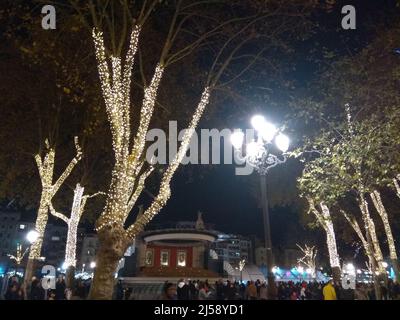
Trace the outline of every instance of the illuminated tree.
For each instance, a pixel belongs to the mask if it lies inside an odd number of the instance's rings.
[[[184,0],[166,1],[153,0],[140,2],[124,0],[120,1],[90,1],[68,0],[77,15],[71,20],[89,28],[93,38],[101,89],[111,133],[114,161],[105,206],[96,223],[100,246],[97,256],[96,267],[90,297],[98,299],[111,299],[115,274],[118,262],[135,237],[163,207],[171,195],[170,183],[187,150],[190,139],[209,103],[211,92],[231,84],[254,66],[267,48],[286,48],[279,36],[287,40],[288,30],[294,30],[293,22],[305,29],[308,27],[303,18],[315,7],[315,2],[306,0],[294,0],[284,4],[277,0],[267,2],[255,0],[243,2],[239,1],[188,1]],[[127,225],[128,217],[135,212],[135,206],[145,187],[152,172],[160,173],[152,164],[145,161],[146,142],[145,138],[151,124],[160,112],[156,112],[161,83],[168,81],[165,72],[170,65],[187,60],[189,70],[200,70],[195,76],[196,82],[190,88],[192,97],[197,92],[196,105],[178,150],[162,173],[159,189],[150,205],[131,225]],[[181,114],[187,116],[188,104],[185,100]],[[63,10],[70,10],[63,0]],[[147,57],[151,63],[147,65],[143,62]],[[137,84],[137,78],[142,78],[141,85]],[[133,73],[135,65],[139,72]],[[177,78],[182,80],[178,71]],[[143,90],[132,90],[139,87]],[[153,14],[157,9],[157,17]]]
[[[49,207],[52,215],[64,221],[67,225],[67,237],[66,242],[65,257],[64,261],[66,270],[66,284],[67,288],[72,288],[73,282],[76,266],[76,256],[77,236],[78,226],[84,212],[87,200],[98,195],[104,193],[100,192],[90,195],[84,195],[84,187],[77,183],[74,190],[74,195],[71,209],[69,217],[55,210],[51,201]]]
[[[298,264],[303,264],[311,271],[311,275],[314,280],[316,277],[316,260],[317,252],[318,252],[315,246],[310,247],[307,245],[304,246],[304,248],[297,244],[297,247],[303,252],[304,256],[298,259]]]
[[[25,251],[22,251],[22,245],[18,243],[17,246],[16,254],[15,256],[11,254],[7,254],[7,255],[10,259],[15,261],[15,262],[18,267],[20,265],[22,261],[29,249],[29,247],[26,248]]]
[[[309,207],[309,211],[314,215],[318,223],[324,230],[326,234],[326,243],[328,250],[330,266],[331,266],[333,278],[335,282],[339,282],[341,277],[340,259],[338,254],[336,238],[333,224],[329,208],[327,206],[324,202],[320,202],[319,205],[320,209],[318,210],[315,205],[313,200],[310,198],[308,198]],[[314,269],[315,274],[315,266]]]
[[[25,288],[27,288],[32,277],[35,261],[40,258],[44,235],[48,219],[49,208],[51,204],[51,200],[71,173],[75,166],[80,160],[82,156],[81,148],[78,143],[78,138],[75,136],[75,141],[76,155],[61,174],[58,179],[54,182],[54,174],[55,158],[56,152],[54,147],[50,145],[48,140],[45,141],[46,150],[44,151],[44,155],[38,154],[35,155],[35,159],[41,182],[42,188],[41,196],[35,224],[35,229],[38,234],[38,239],[32,244],[30,248],[28,261],[24,279],[25,279]]]
[[[171,195],[170,184],[173,176],[186,153],[192,135],[200,120],[209,101],[211,92],[216,86],[217,82],[229,64],[248,41],[253,38],[255,34],[246,34],[250,27],[263,19],[264,15],[241,18],[234,18],[219,24],[203,34],[183,48],[173,52],[171,50],[178,34],[191,17],[195,16],[191,9],[204,4],[203,2],[188,4],[178,0],[174,7],[164,44],[149,83],[145,84],[136,134],[132,134],[131,121],[131,78],[140,36],[145,28],[144,24],[156,6],[157,1],[144,2],[136,20],[131,17],[126,1],[122,9],[122,37],[119,41],[114,32],[109,27],[111,42],[111,50],[106,48],[101,20],[104,19],[109,22],[108,17],[104,18],[101,8],[92,7],[90,11],[94,26],[92,32],[101,86],[111,132],[112,144],[115,160],[110,184],[104,209],[96,223],[96,229],[100,244],[96,259],[96,269],[89,297],[96,299],[111,299],[114,283],[114,276],[119,260],[137,235],[146,225],[164,206]],[[137,216],[133,224],[125,226],[126,221],[143,190],[147,179],[154,169],[154,165],[145,163],[145,154],[146,136],[155,108],[158,91],[166,69],[171,64],[190,54],[212,36],[218,35],[222,27],[242,20],[247,23],[235,32],[231,34],[219,49],[206,80],[198,103],[182,139],[178,151],[162,174],[158,192],[149,207]],[[128,21],[135,21],[131,29],[126,55],[122,56],[122,49],[125,41],[124,34],[127,30]],[[80,14],[82,9],[75,2],[71,2]],[[136,100],[133,104],[138,107]],[[108,9],[106,4],[103,9]]]

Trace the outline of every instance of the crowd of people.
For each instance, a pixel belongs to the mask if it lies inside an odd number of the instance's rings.
[[[344,288],[339,284],[335,284],[333,279],[326,283],[318,282],[277,282],[272,281],[269,286],[266,282],[258,281],[247,281],[247,283],[234,282],[228,281],[224,282],[220,280],[211,285],[206,281],[186,281],[181,279],[176,285],[170,282],[165,283],[161,299],[170,300],[376,300],[374,284],[367,283],[357,283],[355,289],[350,288]],[[381,285],[380,289],[382,296],[382,300],[400,300],[400,284],[390,280],[386,285]]]
[[[55,289],[44,289],[40,278],[33,277],[28,289],[27,295],[24,291],[23,279],[17,276],[7,279],[7,288],[3,298],[6,300],[26,300],[24,299],[33,300],[83,300],[87,298],[89,291],[90,283],[79,279],[76,281],[72,289],[67,288],[64,277],[60,275],[55,282]]]
[[[155,298],[166,300],[376,300],[374,284],[357,283],[355,289],[344,288],[332,280],[326,283],[318,282],[276,282],[271,280],[269,284],[260,280],[243,282],[219,280],[212,284],[207,281],[181,279],[176,283],[166,281],[162,288],[161,295]],[[26,295],[23,289],[23,280],[16,276],[7,280],[7,287],[4,296],[4,300],[82,300],[87,299],[90,287],[90,280],[77,279],[72,289],[67,288],[64,277],[60,274],[55,283],[55,288],[46,290],[43,288],[41,279],[33,278]],[[380,289],[383,300],[400,300],[400,284],[390,280],[386,285],[382,284]],[[118,281],[115,290],[114,299],[121,300],[137,299],[132,294],[132,288]]]

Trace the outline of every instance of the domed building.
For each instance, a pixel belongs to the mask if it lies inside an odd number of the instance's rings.
[[[221,277],[223,274],[223,263],[217,256],[212,254],[212,247],[218,236],[218,232],[206,229],[200,211],[196,222],[181,222],[170,228],[158,228],[141,233],[137,238],[133,247],[130,251],[135,254],[125,257],[124,264],[119,273],[123,277],[160,277],[211,278]]]

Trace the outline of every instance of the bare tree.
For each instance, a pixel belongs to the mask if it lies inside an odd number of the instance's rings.
[[[67,225],[67,234],[65,254],[65,259],[64,259],[66,271],[66,284],[67,288],[72,288],[73,282],[76,266],[76,258],[77,236],[78,226],[83,214],[85,209],[86,203],[88,199],[104,193],[100,192],[90,195],[84,195],[84,187],[77,183],[74,190],[74,194],[73,201],[69,217],[55,210],[51,201],[49,207],[52,215],[64,221]]]
[[[51,204],[51,200],[71,173],[77,163],[81,160],[82,154],[77,137],[75,137],[76,156],[71,161],[54,183],[54,171],[56,150],[54,146],[50,146],[49,140],[46,138],[44,156],[39,153],[35,155],[35,159],[41,182],[42,188],[39,207],[38,210],[35,225],[35,230],[38,234],[37,240],[31,244],[24,280],[25,294],[31,280],[35,266],[35,262],[40,258],[44,235],[48,220],[49,208]]]
[[[299,244],[296,244],[299,249],[303,252],[304,256],[298,259],[298,263],[304,265],[310,270],[312,278],[315,279],[316,277],[316,262],[317,250],[315,246],[309,247],[306,243],[303,249]]]

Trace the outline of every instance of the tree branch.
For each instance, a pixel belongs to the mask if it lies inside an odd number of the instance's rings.
[[[68,218],[64,215],[60,213],[55,210],[51,201],[50,202],[49,206],[50,212],[51,214],[56,217],[62,220],[67,224],[69,223],[69,218]]]
[[[52,194],[54,195],[70,174],[74,168],[76,164],[80,161],[82,156],[82,152],[78,143],[78,140],[76,136],[75,139],[75,145],[77,153],[75,157],[74,157],[68,165],[55,183],[52,187]]]

